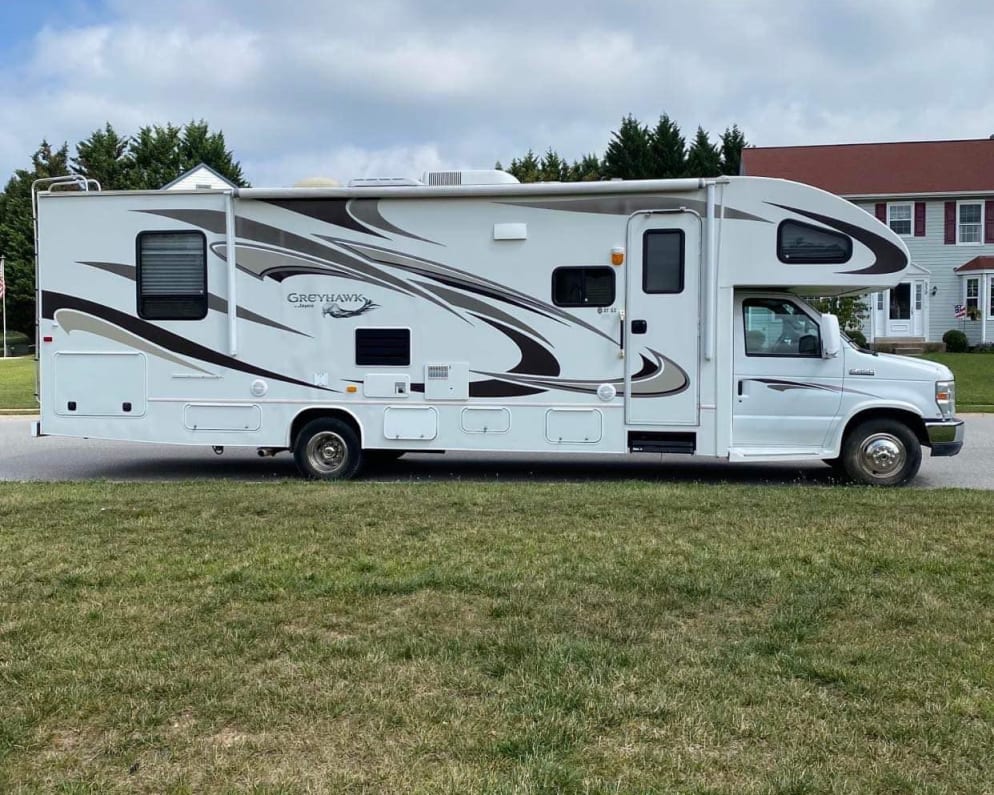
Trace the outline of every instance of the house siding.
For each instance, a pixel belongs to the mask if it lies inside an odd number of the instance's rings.
[[[981,342],[981,322],[986,323],[986,341],[994,342],[994,319],[990,319],[989,294],[989,281],[983,280],[981,286],[981,305],[985,310],[984,321],[955,320],[954,307],[965,302],[965,281],[954,269],[977,256],[994,255],[994,243],[967,245],[948,244],[944,242],[946,233],[946,201],[956,202],[956,197],[941,198],[925,200],[925,235],[921,237],[909,236],[903,238],[908,247],[912,261],[930,272],[929,290],[936,288],[935,296],[926,295],[925,301],[928,308],[927,324],[925,331],[927,341],[941,341],[943,334],[950,329],[956,328],[965,331],[972,345]],[[856,202],[861,207],[871,214],[875,214],[877,202]],[[893,197],[892,202],[922,201],[913,197]],[[987,284],[986,299],[983,292]],[[864,326],[864,333],[868,328],[868,322]]]

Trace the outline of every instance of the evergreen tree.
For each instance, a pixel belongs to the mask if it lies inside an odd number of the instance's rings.
[[[529,149],[526,155],[520,159],[512,159],[507,171],[518,179],[521,183],[536,182],[540,180],[540,169],[539,162],[533,151]]]
[[[231,151],[227,149],[223,132],[211,132],[206,121],[200,120],[199,122],[191,121],[183,129],[182,136],[179,142],[179,159],[182,173],[202,163],[241,187],[247,186],[240,165],[234,158]]]
[[[566,181],[597,181],[601,179],[602,175],[602,167],[600,161],[596,155],[592,154],[588,154],[579,160],[574,162],[569,168]]]
[[[713,177],[721,174],[721,159],[718,149],[711,141],[706,131],[699,126],[693,142],[688,150],[686,171],[688,176],[697,177]]]
[[[160,189],[184,172],[180,143],[182,129],[167,123],[165,127],[158,125],[142,127],[136,136],[131,139],[128,152],[133,164],[128,187],[132,189],[143,190]]]
[[[741,155],[742,149],[748,145],[744,135],[737,125],[733,124],[732,128],[727,128],[721,136],[720,154],[721,164],[721,173],[726,175],[733,176],[740,174]]]
[[[539,179],[546,182],[567,181],[569,174],[569,165],[550,147],[541,160],[539,164]]]
[[[129,143],[128,139],[117,134],[109,122],[103,129],[96,130],[86,139],[76,145],[76,155],[72,160],[72,167],[75,172],[98,181],[104,190],[116,190],[128,188],[131,180],[132,160],[128,153]]]
[[[650,177],[655,178],[676,178],[684,176],[687,168],[686,163],[687,154],[685,141],[677,124],[670,119],[667,114],[663,114],[650,137],[650,148],[652,159],[652,167]]]
[[[624,118],[618,131],[612,133],[612,139],[609,143],[603,159],[603,172],[605,177],[627,179],[645,179],[652,173],[652,158],[650,150],[650,136],[648,128],[640,123],[632,114]]]
[[[0,197],[0,251],[6,255],[5,277],[7,288],[7,330],[17,330],[32,336],[35,322],[34,240],[31,191],[33,180],[68,174],[68,144],[54,150],[47,141],[43,141],[32,157],[32,169],[18,169],[9,181]]]

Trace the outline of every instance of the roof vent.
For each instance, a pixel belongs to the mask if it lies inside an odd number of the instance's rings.
[[[430,186],[487,185],[514,184],[520,182],[515,177],[501,170],[490,169],[488,170],[472,170],[425,172],[421,179],[423,183]]]

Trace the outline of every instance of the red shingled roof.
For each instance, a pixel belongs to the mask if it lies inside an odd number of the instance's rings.
[[[977,256],[959,267],[955,268],[955,272],[960,273],[970,271],[975,271],[994,270],[994,256]]]
[[[843,196],[961,193],[966,192],[994,192],[994,139],[856,144],[789,147],[756,147],[744,149],[742,153],[742,174],[785,178],[814,185]]]

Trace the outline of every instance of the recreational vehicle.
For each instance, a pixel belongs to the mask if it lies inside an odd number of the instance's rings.
[[[916,476],[924,447],[934,456],[956,455],[964,440],[951,371],[936,363],[863,351],[845,339],[834,316],[818,314],[804,298],[883,290],[901,282],[910,258],[902,239],[863,210],[827,192],[788,181],[752,177],[526,185],[499,171],[429,173],[420,180],[362,180],[345,187],[126,192],[100,191],[79,178],[37,186],[39,417],[35,434],[212,446],[252,446],[264,454],[290,451],[305,477],[351,478],[363,463],[416,451],[672,453],[748,461],[825,461],[860,483],[896,486]]]

